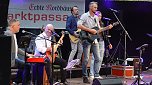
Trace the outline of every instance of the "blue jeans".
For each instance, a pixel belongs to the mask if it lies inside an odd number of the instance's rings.
[[[86,40],[84,40],[82,44],[83,44],[84,59],[82,63],[82,72],[83,76],[84,76],[88,77],[87,66],[90,54],[90,50],[92,50],[95,60],[94,58],[94,76],[97,77],[99,76],[100,67],[98,66],[101,66],[100,56],[99,51],[99,43],[93,44],[94,43],[90,43]]]
[[[29,80],[30,80],[31,75],[30,77],[30,71],[31,67],[30,64],[24,62],[24,60],[20,59],[15,59],[15,62],[18,69],[19,69],[16,76],[15,82],[17,83],[21,82],[18,80],[22,80],[22,85],[27,85]]]
[[[100,40],[99,43],[100,56],[100,57],[101,65],[103,60],[105,49],[105,45],[103,40]],[[92,57],[90,65],[90,76],[94,76],[94,55],[92,55]],[[101,67],[100,65],[99,67]]]

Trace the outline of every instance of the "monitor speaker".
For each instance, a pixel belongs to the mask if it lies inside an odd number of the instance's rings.
[[[107,78],[105,79],[95,79],[93,80],[93,84],[91,85],[123,85],[123,83],[121,79],[117,78]]]

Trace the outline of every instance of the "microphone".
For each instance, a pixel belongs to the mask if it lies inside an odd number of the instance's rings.
[[[55,35],[56,37],[60,37],[56,32],[52,32],[53,36]]]
[[[22,29],[22,33],[26,33],[31,35],[38,36],[34,34],[34,33],[23,30]]]
[[[112,19],[104,17],[101,19],[105,20],[109,20],[110,21]]]
[[[114,9],[110,8],[109,7],[110,10],[117,13],[118,11]]]
[[[33,34],[33,33],[23,30],[22,29],[22,33]]]
[[[149,44],[144,44],[141,46],[136,48],[136,50],[138,50],[142,49],[149,46],[147,45]]]

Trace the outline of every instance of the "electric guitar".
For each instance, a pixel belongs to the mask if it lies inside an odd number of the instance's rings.
[[[81,36],[82,40],[86,40],[85,39],[89,42],[91,43],[95,41],[94,40],[99,38],[100,37],[99,34],[100,33],[104,31],[109,30],[109,27],[107,26],[102,29],[97,28],[99,27],[95,27],[91,28],[94,29],[98,31],[97,34],[92,34],[88,32],[84,31],[81,31]],[[119,24],[119,23],[120,22],[116,22],[111,25],[115,26]]]
[[[60,45],[61,45],[61,41],[62,41],[65,35],[65,32],[64,31],[60,32],[62,33],[62,35],[58,41],[56,45],[54,45],[54,50],[53,57],[52,56],[50,51],[48,51],[46,52],[46,56],[50,58],[50,61],[52,64],[53,63],[57,55],[57,50]],[[53,58],[53,62],[52,62],[52,58]]]
[[[79,37],[77,37],[73,35],[69,34],[69,36],[70,40],[74,43],[77,43],[79,41]],[[79,35],[80,35],[80,33],[81,29],[79,29],[75,32]]]

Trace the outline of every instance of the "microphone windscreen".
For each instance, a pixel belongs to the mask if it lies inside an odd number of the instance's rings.
[[[22,33],[25,33],[27,31],[23,30],[22,29]]]

